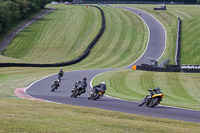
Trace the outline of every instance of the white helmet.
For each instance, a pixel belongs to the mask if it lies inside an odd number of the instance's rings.
[[[105,82],[101,82],[101,84],[105,84]]]

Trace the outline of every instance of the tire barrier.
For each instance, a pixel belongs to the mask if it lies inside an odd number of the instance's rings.
[[[181,32],[182,22],[180,18],[181,17],[178,17],[178,21],[177,32],[176,47],[175,57],[175,61],[176,65],[180,65],[180,52],[181,48],[180,50],[181,46]]]
[[[142,65],[133,66],[132,69],[135,70],[142,70],[147,71],[162,72],[179,72],[194,73],[200,73],[200,65],[166,65],[164,68],[160,67],[155,67],[151,65],[147,64],[140,64]]]
[[[67,66],[75,64],[81,61],[87,57],[89,55],[90,51],[96,43],[100,38],[102,35],[105,29],[105,23],[106,25],[105,16],[103,10],[97,6],[95,6],[91,5],[91,6],[96,8],[100,10],[102,19],[102,24],[101,28],[99,32],[89,45],[85,51],[80,55],[76,58],[72,60],[59,63],[49,64],[37,64],[21,63],[0,63],[0,67],[56,67]]]

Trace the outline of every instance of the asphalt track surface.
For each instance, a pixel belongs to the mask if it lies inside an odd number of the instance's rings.
[[[151,108],[144,106],[138,108],[138,102],[122,100],[105,96],[101,99],[95,101],[87,99],[89,95],[91,88],[90,83],[93,78],[97,75],[103,73],[107,71],[112,71],[117,69],[97,69],[93,70],[86,70],[66,72],[62,78],[61,85],[55,92],[51,92],[51,85],[53,80],[57,79],[57,75],[53,75],[42,79],[34,83],[27,88],[26,93],[31,96],[35,98],[42,99],[58,103],[75,105],[80,106],[89,107],[122,112],[141,115],[156,117],[173,119],[185,121],[192,122],[200,123],[200,111],[190,110],[170,107],[164,106],[156,106],[155,108]],[[165,48],[165,43],[166,35],[165,31],[163,27],[154,17],[149,14],[145,12],[130,8],[124,7],[119,7],[130,11],[136,14],[144,20],[149,29],[150,37],[149,35],[148,45],[145,51],[141,57],[136,61],[126,67],[120,69],[130,69],[133,64],[139,64],[146,63],[147,59],[159,59],[163,52]],[[86,93],[81,95],[80,97],[75,98],[71,98],[71,90],[77,80],[81,80],[83,77],[87,77],[88,85]]]

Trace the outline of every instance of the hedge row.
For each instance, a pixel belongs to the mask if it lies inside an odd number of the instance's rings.
[[[102,25],[100,30],[98,34],[97,35],[89,45],[85,51],[78,57],[75,59],[68,61],[59,63],[49,64],[37,64],[21,63],[0,63],[0,67],[57,67],[66,66],[70,65],[75,64],[81,61],[87,57],[89,55],[90,51],[102,35],[105,29],[105,17],[104,13],[102,9],[96,6],[91,6],[94,7],[95,7],[100,10],[102,19]]]

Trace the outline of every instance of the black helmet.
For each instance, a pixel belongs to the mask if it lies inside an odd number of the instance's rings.
[[[84,76],[83,80],[87,80],[86,76],[85,78]]]

